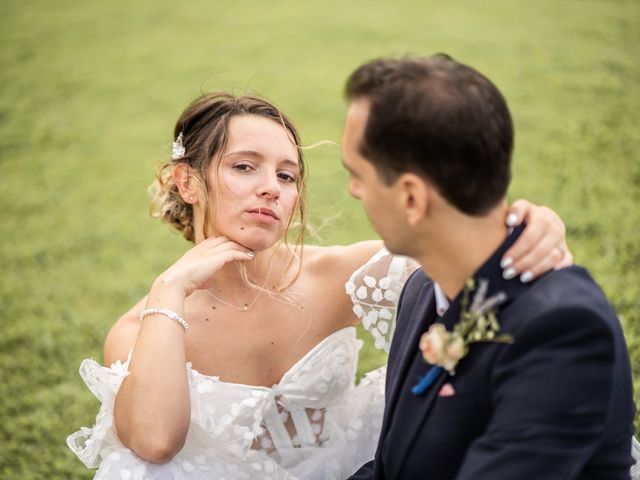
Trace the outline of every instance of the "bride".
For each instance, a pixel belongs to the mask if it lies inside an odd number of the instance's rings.
[[[98,468],[95,479],[344,479],[373,457],[382,420],[385,368],[371,372],[355,387],[358,353],[361,346],[354,328],[360,321],[373,336],[376,348],[388,350],[396,302],[406,276],[415,268],[406,258],[388,255],[378,240],[346,246],[301,246],[305,219],[305,171],[298,134],[290,120],[274,106],[257,98],[208,93],[193,101],[176,123],[172,160],[159,169],[156,202],[158,216],[176,227],[194,246],[154,281],[147,296],[116,322],[105,340],[104,367],[92,360],[84,360],[79,373],[102,405],[93,428],[83,428],[66,439],[69,446],[88,467]],[[518,222],[528,217],[526,233],[509,254],[514,260],[506,275],[531,270],[536,275],[560,262],[555,245],[564,241],[564,225],[552,211],[523,202],[509,215]],[[290,245],[287,239],[297,232],[296,241]]]

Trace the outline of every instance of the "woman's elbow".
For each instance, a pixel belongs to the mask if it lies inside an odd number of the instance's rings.
[[[137,425],[125,421],[117,415],[115,417],[115,425],[119,439],[122,443],[139,457],[145,460],[155,463],[168,463],[182,448],[186,440],[187,429],[165,428],[161,425]]]
[[[156,434],[145,435],[144,437],[131,440],[129,447],[136,455],[145,460],[154,463],[163,464],[171,461],[184,445],[186,436],[179,438],[175,435]]]

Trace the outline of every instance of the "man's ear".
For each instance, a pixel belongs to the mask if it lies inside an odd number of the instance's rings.
[[[190,171],[189,166],[185,163],[178,163],[173,168],[171,174],[183,200],[184,201],[189,204],[198,204],[197,183]]]
[[[404,173],[397,180],[397,185],[400,190],[400,198],[407,223],[411,226],[416,226],[429,214],[431,187],[424,179],[417,175],[412,173]]]

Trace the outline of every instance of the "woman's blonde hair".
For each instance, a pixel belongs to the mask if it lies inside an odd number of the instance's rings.
[[[169,160],[159,165],[152,191],[151,213],[153,217],[162,219],[179,231],[190,243],[195,241],[193,206],[183,200],[171,174],[174,167],[179,164],[186,164],[189,168],[189,175],[198,183],[204,215],[203,236],[208,238],[210,225],[216,219],[211,210],[210,194],[211,190],[207,176],[210,165],[224,152],[228,140],[230,119],[238,115],[255,115],[270,119],[282,125],[287,132],[298,153],[300,172],[297,179],[298,197],[294,212],[289,220],[283,240],[288,249],[293,253],[291,263],[295,261],[303,243],[306,219],[305,184],[305,168],[299,135],[296,128],[289,118],[275,106],[265,100],[256,97],[234,95],[224,92],[205,93],[196,99],[183,111],[174,128],[174,140],[182,133],[183,155]],[[294,245],[298,248],[291,249],[288,242],[292,227],[295,227]]]

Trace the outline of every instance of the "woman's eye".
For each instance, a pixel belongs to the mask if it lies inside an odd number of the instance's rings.
[[[251,165],[247,164],[237,164],[233,166],[233,168],[244,172],[248,171],[252,169]]]
[[[283,180],[287,182],[295,182],[296,180],[295,176],[287,172],[280,172],[279,174],[278,172],[278,177]]]

